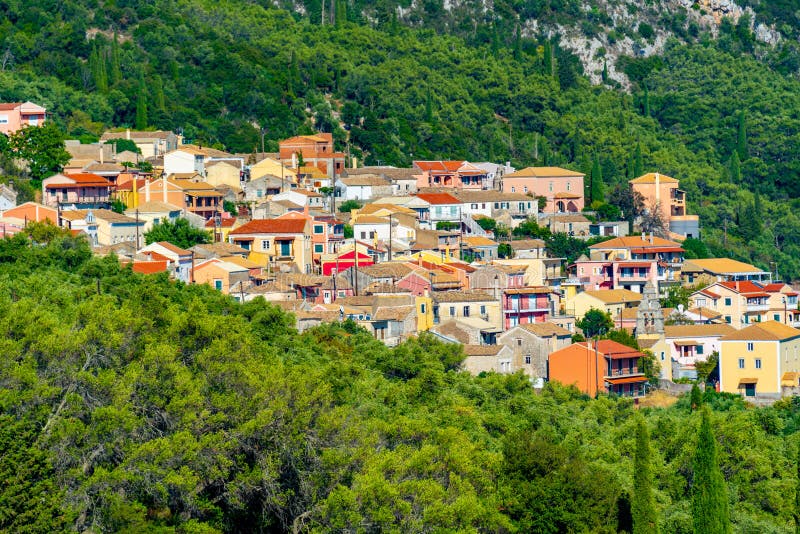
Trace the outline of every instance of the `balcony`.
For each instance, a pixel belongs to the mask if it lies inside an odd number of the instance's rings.
[[[643,375],[636,366],[632,368],[615,369],[607,370],[611,374],[606,374],[603,378],[613,378],[617,377]]]
[[[520,307],[512,309],[505,309],[502,311],[506,314],[519,313],[519,314],[524,313],[535,313],[550,312],[550,306],[544,307],[539,307],[533,306],[535,307]]]
[[[766,303],[760,304],[762,303],[748,303],[746,306],[746,313],[757,312],[766,312],[770,310],[770,305]]]

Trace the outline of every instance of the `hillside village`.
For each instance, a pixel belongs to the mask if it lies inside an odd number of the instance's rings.
[[[727,258],[695,258],[684,244],[701,238],[701,220],[688,212],[686,195],[676,178],[660,174],[657,169],[629,181],[630,203],[639,213],[631,219],[621,205],[609,215],[593,209],[591,176],[559,167],[512,168],[508,162],[414,161],[412,167],[364,166],[335,148],[331,134],[300,135],[280,141],[278,153],[234,154],[185,142],[172,131],[107,131],[96,144],[65,143],[71,158],[61,172],[43,180],[37,202],[18,203],[12,187],[0,189],[0,227],[5,237],[22,231],[29,223],[48,221],[87,239],[96,255],[114,255],[138,273],[168,276],[186,284],[207,284],[243,303],[259,297],[293,314],[300,332],[322,323],[352,320],[390,347],[427,330],[444,342],[464,344],[464,369],[470,372],[525,373],[536,388],[549,380],[575,385],[589,395],[605,392],[638,399],[656,387],[676,388],[675,383],[707,378],[717,389],[768,402],[800,391],[800,314],[797,291],[774,272]],[[146,238],[157,225],[181,220],[208,234],[207,242],[188,247]],[[45,109],[30,103],[2,105],[6,130],[44,123]],[[121,139],[129,149],[117,151]]]

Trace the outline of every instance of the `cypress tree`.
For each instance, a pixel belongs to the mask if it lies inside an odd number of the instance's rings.
[[[692,511],[695,534],[728,534],[732,532],[726,486],[722,473],[719,468],[717,454],[716,442],[711,427],[708,407],[704,407],[702,411],[702,419],[699,431],[694,463],[694,474],[692,488]]]
[[[290,57],[287,88],[287,91],[290,96],[295,96],[295,91],[299,86],[299,71],[298,62],[294,49],[290,53]]]
[[[702,394],[696,383],[694,384],[691,390],[690,399],[691,411],[699,410],[703,403],[703,399]]]
[[[649,117],[650,116],[650,112],[649,93],[647,85],[644,86],[643,103],[643,113],[645,117]]]
[[[336,25],[339,26],[343,25],[346,21],[346,0],[336,0],[336,13],[335,15]]]
[[[637,141],[634,153],[633,164],[634,162],[633,171],[634,178],[644,175],[643,166],[643,162],[642,151],[640,142]]]
[[[595,155],[591,170],[590,199],[590,204],[596,202],[603,202],[604,198],[603,189],[602,169],[599,162],[599,158]]]
[[[108,91],[108,81],[105,57],[101,50],[98,49],[97,45],[93,41],[93,46],[89,60],[90,68],[93,78],[97,90],[104,93]]]
[[[493,57],[497,57],[499,50],[500,46],[497,22],[495,19],[492,23],[491,49]]]
[[[513,56],[516,61],[520,61],[522,58],[522,50],[521,27],[517,24],[516,29],[515,40]]]
[[[739,184],[741,181],[741,176],[740,159],[738,153],[738,151],[734,151],[731,156],[729,168],[730,172],[730,179],[733,184]]]
[[[601,78],[604,83],[608,81],[608,75],[607,60],[604,59],[603,67],[601,75]]]
[[[737,134],[737,140],[736,151],[738,154],[740,162],[746,160],[748,156],[747,148],[746,127],[745,115],[744,111],[740,111],[738,115]]]
[[[555,69],[553,53],[552,45],[549,40],[546,40],[544,46],[544,74],[553,77],[554,75]]]
[[[636,427],[636,446],[634,462],[634,487],[631,502],[631,510],[633,522],[632,534],[658,534],[657,516],[652,487],[651,460],[651,454],[649,433],[643,417],[638,415]]]
[[[111,44],[110,65],[110,81],[112,85],[116,85],[121,79],[121,65],[119,45],[117,34],[115,33]]]
[[[434,120],[433,113],[433,109],[432,96],[430,87],[428,87],[426,95],[425,112],[426,120],[429,124],[433,124]]]
[[[153,103],[156,109],[164,111],[165,107],[165,98],[163,90],[163,84],[162,80],[159,75],[152,78],[153,92]]]
[[[144,82],[144,80],[141,80],[136,103],[136,109],[135,126],[137,130],[143,130],[147,128],[148,124],[146,89]]]

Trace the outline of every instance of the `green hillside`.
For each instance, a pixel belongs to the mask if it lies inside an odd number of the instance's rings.
[[[266,150],[276,149],[277,139],[315,130],[332,131],[341,149],[349,141],[351,153],[362,163],[408,165],[412,159],[433,158],[509,161],[517,165],[556,164],[591,171],[593,157],[599,158],[607,196],[637,172],[655,170],[679,178],[689,194],[690,208],[702,216],[703,235],[713,254],[731,255],[766,266],[775,261],[782,275],[800,280],[800,226],[792,199],[800,188],[796,148],[800,93],[798,48],[789,38],[773,47],[758,43],[744,22],[722,24],[718,40],[680,20],[662,21],[676,37],[662,55],[643,59],[620,58],[615,67],[629,75],[630,93],[610,80],[606,87],[591,86],[583,76],[581,62],[558,43],[560,38],[517,33],[517,28],[534,16],[543,24],[563,23],[571,16],[584,33],[596,33],[609,25],[599,2],[591,13],[575,13],[577,2],[497,2],[494,12],[473,17],[479,8],[467,2],[448,12],[441,2],[421,2],[411,12],[403,2],[334,2],[335,24],[320,25],[320,1],[286,5],[294,11],[265,7],[267,2],[182,0],[68,1],[2,1],[0,100],[34,100],[46,106],[69,136],[91,141],[110,125],[181,130],[188,140],[244,153],[260,149],[263,135]],[[793,27],[791,4],[754,4],[759,21]],[[660,14],[651,6],[640,14],[654,24]],[[740,115],[743,142],[734,171],[732,157],[740,137]],[[581,23],[598,23],[594,31]]]
[[[169,282],[166,275],[142,276],[120,267],[116,258],[92,258],[85,242],[53,228],[30,225],[30,235],[0,241],[0,326],[4,356],[0,361],[0,531],[5,532],[578,532],[629,532],[637,516],[655,517],[663,533],[692,532],[692,498],[700,417],[685,397],[671,407],[639,410],[651,435],[651,454],[636,455],[637,420],[631,399],[589,399],[573,390],[551,385],[537,395],[523,375],[473,377],[454,371],[463,356],[458,345],[443,345],[426,335],[390,349],[353,324],[327,325],[297,335],[291,317],[259,300],[242,305],[208,287]],[[746,408],[739,397],[709,393],[704,400],[709,405],[735,532],[794,533],[797,443],[800,409],[791,399],[763,409]],[[651,484],[653,500],[639,499]]]

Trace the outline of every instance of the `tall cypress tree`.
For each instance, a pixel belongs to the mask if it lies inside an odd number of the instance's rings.
[[[607,60],[604,59],[603,67],[601,75],[601,78],[604,83],[608,81],[608,75]]]
[[[604,198],[603,189],[602,169],[600,165],[599,158],[595,154],[591,170],[590,199],[590,203],[599,202],[603,202]]]
[[[634,178],[638,178],[644,174],[643,165],[643,158],[642,153],[641,144],[638,140],[634,151],[633,164],[633,172]]]
[[[699,431],[694,463],[694,475],[692,487],[692,511],[695,534],[730,534],[732,531],[726,485],[718,464],[716,442],[711,428],[709,410],[707,406],[702,409],[702,419]]]
[[[513,56],[515,60],[520,61],[522,58],[522,45],[521,32],[521,28],[518,24],[516,27],[515,41],[514,46]]]
[[[543,56],[544,55],[543,62],[544,74],[551,77],[555,77],[555,66],[554,55],[552,45],[549,39],[544,42]]]
[[[645,117],[650,117],[650,112],[649,91],[647,85],[644,85],[643,104],[643,113]]]
[[[147,102],[145,82],[142,78],[140,85],[136,103],[136,109],[135,126],[137,130],[143,130],[147,128],[148,124]]]
[[[735,150],[732,154],[729,167],[730,173],[730,179],[733,184],[739,184],[741,181],[741,174],[740,159],[737,151]]]
[[[493,57],[497,57],[499,51],[500,45],[499,34],[498,32],[497,21],[493,19],[492,24],[491,49]]]
[[[736,151],[738,154],[740,161],[746,160],[748,156],[747,145],[746,126],[745,115],[744,111],[740,111],[738,115],[737,132],[737,140]]]
[[[108,81],[105,58],[103,52],[97,46],[94,41],[89,60],[89,64],[95,86],[97,90],[104,93],[108,91]]]
[[[121,65],[119,44],[117,34],[115,33],[111,44],[110,65],[110,81],[113,86],[120,81],[122,76],[121,71]]]
[[[631,502],[631,510],[633,522],[632,534],[658,534],[657,516],[653,494],[652,484],[651,454],[649,433],[643,417],[638,415],[636,427],[636,446],[634,462],[634,487]]]
[[[430,87],[428,87],[426,95],[425,112],[426,120],[429,124],[433,124],[434,120],[433,113],[433,109],[432,96]]]

